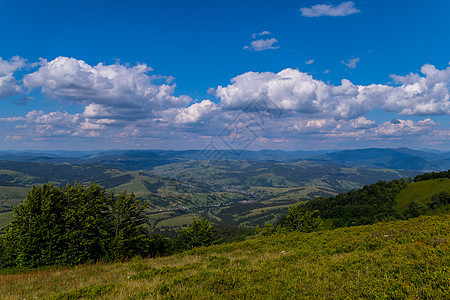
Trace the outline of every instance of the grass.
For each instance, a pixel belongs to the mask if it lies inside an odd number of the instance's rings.
[[[13,206],[17,205],[23,201],[27,194],[30,189],[30,188],[26,187],[4,186],[0,186],[0,206]]]
[[[108,264],[96,264],[10,273],[5,272],[0,276],[0,296],[7,299],[94,299],[289,299],[309,298],[314,299],[356,299],[360,298],[379,299],[450,299],[450,255],[449,242],[450,220],[449,215],[432,216],[427,216],[409,220],[309,233],[294,233],[276,236],[255,238],[242,242],[195,249],[177,255],[153,259],[136,258],[128,262]]]
[[[409,185],[404,189],[400,191],[396,198],[396,205],[393,207],[398,211],[403,211],[407,209],[408,205],[411,201],[415,201],[424,204],[428,203],[427,199],[429,199],[432,195],[437,193],[443,191],[450,193],[450,179],[446,178],[435,179],[416,182]]]
[[[14,211],[10,211],[8,212],[0,213],[0,232],[6,227],[13,218]]]
[[[199,214],[193,213],[189,213],[191,214],[186,214],[179,216],[173,217],[169,219],[163,220],[157,223],[158,228],[166,226],[169,227],[187,227],[192,224],[193,219],[196,218],[200,218]]]

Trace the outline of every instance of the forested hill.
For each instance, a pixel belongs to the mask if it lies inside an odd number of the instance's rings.
[[[351,191],[328,198],[320,197],[313,199],[306,203],[306,207],[310,210],[318,210],[319,215],[325,220],[325,224],[330,227],[339,227],[372,224],[382,220],[403,219],[412,217],[416,217],[423,214],[436,214],[442,212],[450,211],[450,170],[439,172],[427,173],[420,175],[408,180],[403,179],[393,180],[389,182],[381,181],[374,184],[368,185],[360,189]]]

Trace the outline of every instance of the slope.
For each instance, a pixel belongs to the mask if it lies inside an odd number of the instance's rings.
[[[151,259],[134,258],[131,262],[108,264],[94,264],[74,267],[54,268],[22,272],[4,270],[0,278],[0,294],[7,299],[39,298],[62,299],[94,298],[105,299],[292,299],[298,298],[357,299],[396,299],[405,298],[450,299],[449,279],[450,261],[449,237],[450,221],[447,214],[366,226],[362,226],[310,233],[295,233],[255,238],[242,242],[195,249],[173,256]]]
[[[439,179],[434,179],[416,182],[412,183],[402,190],[398,194],[395,199],[396,203],[394,207],[397,211],[402,212],[407,209],[408,205],[413,201],[426,205],[430,203],[431,196],[437,193],[441,192],[445,192],[450,193],[450,178],[437,178]]]

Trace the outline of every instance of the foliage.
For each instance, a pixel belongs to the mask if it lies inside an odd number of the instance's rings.
[[[145,206],[135,199],[134,195],[121,194],[116,198],[113,193],[107,193],[94,183],[87,187],[76,182],[74,186],[68,185],[64,188],[55,187],[51,184],[45,184],[40,187],[33,187],[27,195],[23,203],[15,208],[14,219],[7,228],[5,234],[1,239],[0,267],[32,267],[50,265],[60,265],[75,264],[102,259],[114,259],[128,257],[141,252],[145,247],[144,243],[145,231],[143,225],[143,211]]]
[[[426,199],[426,204],[416,201],[411,201],[408,206],[408,208],[404,211],[403,216],[405,219],[414,218],[427,213],[441,209],[441,208],[450,204],[450,194],[445,191],[441,191],[432,195],[432,196]]]
[[[445,205],[450,204],[450,194],[444,191],[437,193],[432,196],[428,205],[430,209],[435,209]]]
[[[121,259],[142,253],[146,231],[143,225],[145,222],[145,217],[144,213],[145,205],[136,200],[133,194],[127,196],[126,192],[122,192],[112,204],[111,209],[112,224],[114,229],[114,237],[111,242],[110,252],[113,259]]]
[[[413,201],[411,202],[410,202],[407,209],[404,213],[404,218],[414,218],[424,214],[427,208],[424,204],[423,204],[419,202]]]
[[[317,230],[323,223],[319,215],[317,210],[311,211],[307,208],[304,202],[299,202],[291,206],[290,207],[288,213],[275,225],[269,224],[271,223],[266,223],[263,228],[257,230],[260,236],[269,236],[273,234],[279,233],[294,232],[312,232]]]
[[[276,225],[283,227],[288,231],[311,232],[316,230],[322,225],[322,221],[320,217],[317,210],[313,211],[308,210],[303,202],[298,202],[297,204],[290,206],[288,214]]]
[[[396,195],[409,184],[405,179],[399,179],[388,182],[382,181],[364,187],[358,190],[354,190],[329,198],[318,197],[306,203],[305,207],[311,211],[318,210],[320,215],[323,219],[333,219],[333,223],[334,227],[340,227],[370,224],[386,219],[398,218],[398,214],[394,209]]]
[[[215,240],[215,235],[216,231],[215,227],[211,224],[209,220],[205,218],[200,219],[194,219],[191,226],[185,229],[181,230],[179,235],[176,241],[176,246],[177,250],[184,250],[202,246],[208,246],[213,244]]]
[[[234,242],[243,241],[248,237],[256,234],[256,228],[250,227],[237,226],[233,226],[231,227],[220,227],[216,229],[216,231],[215,238],[216,242],[225,243],[229,243]]]
[[[450,170],[445,170],[447,171],[438,172],[434,172],[421,174],[414,177],[414,181],[416,182],[433,179],[442,178],[450,178]]]

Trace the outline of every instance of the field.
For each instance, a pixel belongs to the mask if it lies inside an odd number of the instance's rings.
[[[88,299],[92,298],[105,299],[279,299],[311,298],[340,299],[368,298],[373,299],[450,299],[450,253],[449,244],[450,222],[449,215],[422,217],[405,221],[400,221],[309,233],[295,233],[255,238],[242,242],[195,249],[173,256],[149,259],[135,258],[131,261],[108,264],[100,263],[73,267],[51,268],[36,270],[11,271],[3,270],[0,276],[0,294],[7,299]]]

